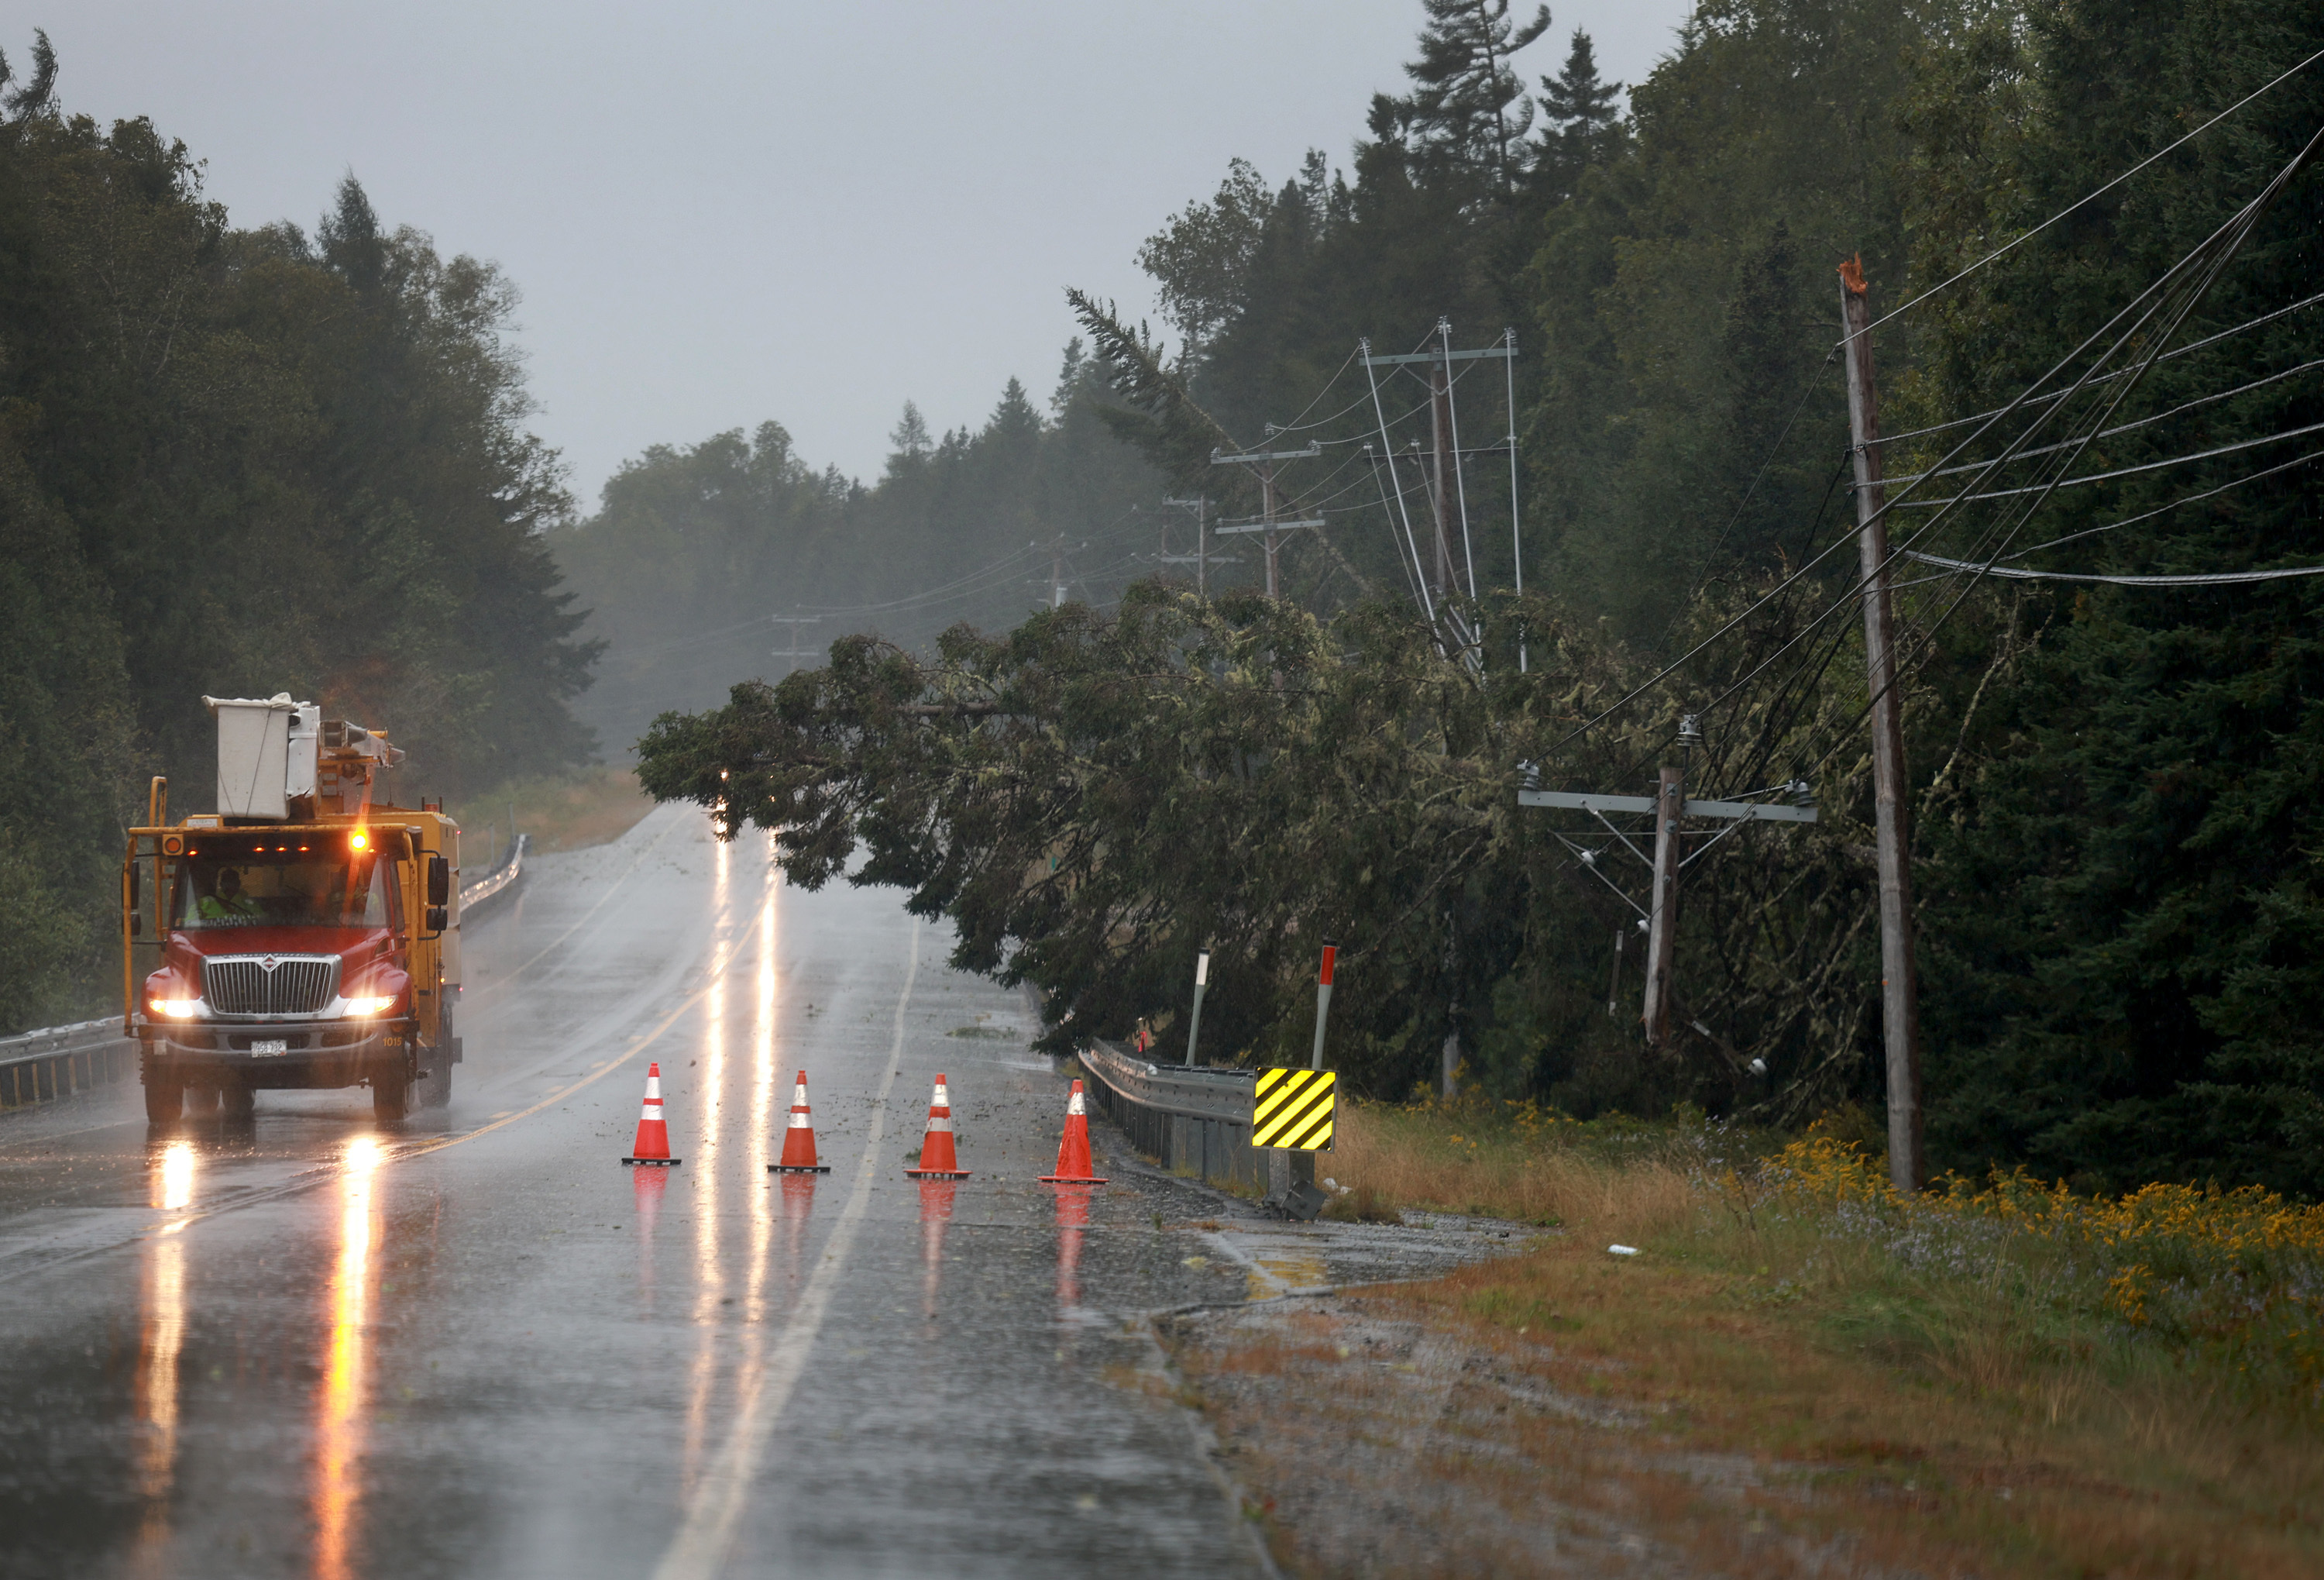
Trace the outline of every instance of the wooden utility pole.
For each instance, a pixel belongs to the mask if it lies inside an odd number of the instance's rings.
[[[1272,473],[1272,460],[1260,462],[1258,469],[1262,491],[1262,515],[1266,596],[1272,601],[1278,596],[1277,555],[1278,546],[1275,525],[1276,505]]]
[[[1859,258],[1840,265],[1846,368],[1858,513],[1875,796],[1891,1183],[1901,1193],[1915,1193],[1925,1180],[1905,761],[1896,676],[1876,382],[1869,333],[1870,313]]]
[[[1259,452],[1231,456],[1213,452],[1212,465],[1240,464],[1256,466],[1262,491],[1262,513],[1259,520],[1236,525],[1223,525],[1217,531],[1222,535],[1256,532],[1264,534],[1267,596],[1271,599],[1278,596],[1277,559],[1279,532],[1305,528],[1320,528],[1325,524],[1321,518],[1284,521],[1277,519],[1273,466],[1277,461],[1315,457],[1322,454],[1321,445],[1312,442],[1306,448],[1294,451]]]
[[[791,616],[770,616],[770,623],[787,624],[789,628],[789,646],[783,650],[772,650],[770,656],[779,656],[790,659],[790,671],[796,671],[799,666],[799,661],[806,657],[819,656],[814,651],[802,649],[799,645],[799,627],[805,624],[820,624],[822,616],[804,617],[795,614]]]
[[[1674,964],[1678,870],[1683,858],[1681,827],[1685,809],[1683,768],[1662,766],[1656,801],[1653,876],[1648,916],[1649,932],[1642,1021],[1648,1046],[1658,1046],[1667,1034],[1671,984]]]
[[[1450,519],[1452,502],[1447,473],[1448,460],[1457,466],[1457,458],[1451,457],[1449,343],[1439,346],[1444,356],[1429,365],[1432,456],[1430,488],[1434,530],[1434,585],[1440,606],[1452,589]]]
[[[1732,829],[1713,836],[1689,855],[1685,848],[1686,818],[1712,818],[1735,825],[1755,821],[1818,822],[1808,784],[1794,781],[1776,791],[1789,797],[1793,804],[1756,801],[1689,800],[1683,791],[1692,749],[1703,740],[1697,716],[1685,715],[1679,725],[1680,765],[1661,767],[1656,793],[1652,797],[1519,789],[1518,805],[1587,811],[1598,819],[1617,842],[1607,849],[1622,848],[1652,868],[1648,903],[1642,905],[1603,871],[1595,853],[1561,834],[1557,837],[1631,907],[1648,933],[1642,1025],[1648,1045],[1661,1044],[1668,1035],[1673,1010],[1679,871]],[[1609,820],[1609,814],[1653,815],[1654,853],[1650,864],[1631,837]],[[1609,1014],[1614,1013],[1623,939],[1618,931],[1609,1003]]]
[[[1207,554],[1207,495],[1198,494],[1192,498],[1167,497],[1162,501],[1166,506],[1190,509],[1194,513],[1196,544],[1193,555],[1173,555],[1166,551],[1159,556],[1161,562],[1168,564],[1194,564],[1196,569],[1198,596],[1207,598],[1207,568],[1213,558]],[[1219,563],[1236,563],[1232,557],[1222,557]]]

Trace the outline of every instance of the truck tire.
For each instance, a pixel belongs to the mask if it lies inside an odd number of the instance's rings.
[[[149,1123],[155,1125],[173,1124],[180,1119],[183,1111],[184,1087],[176,1082],[165,1081],[149,1073],[143,1089],[144,1104]]]
[[[404,1078],[404,1066],[399,1061],[393,1067],[375,1068],[371,1078],[372,1101],[375,1122],[383,1124],[400,1123],[406,1116],[410,1087]]]

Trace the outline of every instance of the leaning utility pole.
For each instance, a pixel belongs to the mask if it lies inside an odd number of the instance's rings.
[[[1604,850],[1622,849],[1649,867],[1652,876],[1647,905],[1642,905],[1605,871],[1597,851],[1561,833],[1554,836],[1631,909],[1649,936],[1642,1024],[1648,1045],[1659,1045],[1668,1038],[1673,1012],[1679,873],[1736,829],[1753,822],[1818,822],[1811,789],[1803,780],[1750,794],[1787,796],[1791,803],[1688,799],[1683,792],[1692,748],[1703,740],[1697,716],[1686,715],[1679,725],[1680,766],[1662,766],[1654,797],[1544,790],[1521,785],[1517,797],[1519,806],[1585,811],[1595,817],[1611,838]],[[1609,820],[1608,814],[1653,815],[1654,855],[1650,860],[1630,836]],[[1702,841],[1691,854],[1685,847],[1687,819],[1723,820],[1729,827]],[[1618,984],[1623,935],[1617,933],[1608,1012],[1614,1012],[1614,985]]]
[[[1847,383],[1858,510],[1876,815],[1891,1184],[1901,1193],[1915,1193],[1925,1180],[1905,761],[1897,688],[1877,398],[1867,287],[1858,258],[1840,265]]]

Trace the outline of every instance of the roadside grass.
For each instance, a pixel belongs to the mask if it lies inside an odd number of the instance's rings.
[[[516,780],[453,804],[448,809],[460,824],[464,838],[463,864],[480,873],[493,844],[506,850],[512,806],[516,830],[530,836],[534,851],[563,851],[601,845],[620,837],[653,809],[654,802],[641,790],[634,772],[613,765],[570,774]]]
[[[1907,1202],[1888,1189],[1883,1162],[1858,1143],[1817,1131],[1783,1146],[1702,1124],[1577,1123],[1538,1110],[1360,1104],[1343,1113],[1333,1172],[1386,1203],[1470,1210],[1564,1226],[1528,1253],[1382,1296],[1518,1355],[1570,1394],[1642,1412],[1656,1431],[1697,1450],[1748,1453],[1768,1469],[1753,1516],[1810,1543],[1846,1539],[1860,1561],[2027,1575],[2314,1575],[2324,1561],[2324,1211],[2246,1191],[2153,1186],[2117,1200],[2085,1198],[2020,1176],[1952,1181]],[[1611,1242],[1641,1248],[1638,1257],[1610,1256]]]

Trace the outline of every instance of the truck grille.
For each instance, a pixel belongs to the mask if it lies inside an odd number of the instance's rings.
[[[213,1012],[225,1014],[309,1014],[320,1012],[336,997],[340,959],[336,956],[249,956],[206,958],[203,966],[205,995]]]

